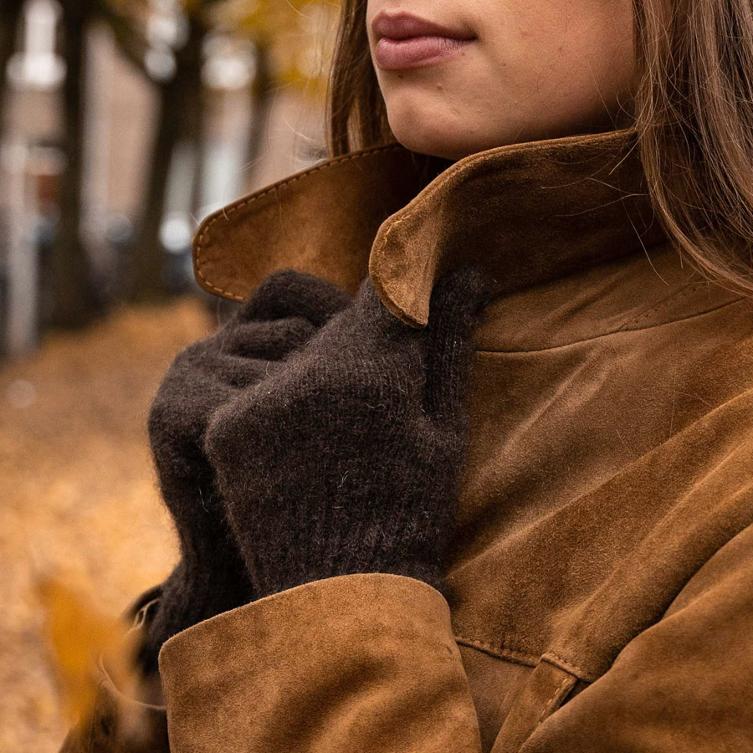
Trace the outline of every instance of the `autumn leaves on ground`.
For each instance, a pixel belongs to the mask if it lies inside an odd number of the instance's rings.
[[[0,636],[0,750],[4,753],[55,753],[66,731],[45,636],[45,618],[36,587],[41,576],[58,575],[95,600],[104,613],[119,614],[137,594],[163,579],[175,560],[175,543],[168,516],[160,504],[146,434],[146,419],[150,401],[173,356],[184,346],[211,330],[212,318],[201,303],[188,299],[169,306],[122,309],[83,333],[50,335],[36,354],[0,366],[0,396],[4,415],[0,428],[0,472],[5,496],[0,509]]]

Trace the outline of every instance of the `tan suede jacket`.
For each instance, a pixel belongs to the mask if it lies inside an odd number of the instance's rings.
[[[355,574],[315,581],[256,601],[192,627],[169,640],[159,655],[165,706],[127,700],[146,712],[148,735],[139,739],[124,734],[112,712],[116,691],[103,665],[100,703],[94,717],[72,732],[63,749],[71,752],[286,753],[738,753],[753,751],[753,303],[706,280],[682,261],[651,212],[633,131],[628,129],[495,148],[475,153],[428,176],[412,153],[395,144],[328,160],[254,193],[208,218],[195,239],[195,273],[202,286],[215,294],[240,301],[271,271],[288,265],[327,277],[353,290],[368,271],[390,311],[409,324],[424,326],[433,280],[462,259],[480,260],[501,285],[474,337],[477,346],[469,405],[473,436],[459,503],[458,532],[447,568],[448,599],[420,580],[384,573]]]

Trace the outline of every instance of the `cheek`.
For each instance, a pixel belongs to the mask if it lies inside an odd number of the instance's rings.
[[[489,83],[503,100],[518,110],[532,136],[555,135],[592,124],[596,126],[606,121],[616,108],[631,93],[635,71],[635,55],[633,47],[633,16],[631,0],[561,0],[557,3],[541,0],[517,5],[518,11],[490,27],[483,48],[489,58]]]

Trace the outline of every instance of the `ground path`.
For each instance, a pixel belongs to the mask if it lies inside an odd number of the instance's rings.
[[[199,302],[189,299],[167,306],[122,309],[82,334],[52,336],[33,356],[0,366],[0,475],[3,497],[0,506],[0,690],[0,750],[4,753],[56,753],[64,730],[42,636],[40,609],[32,594],[33,562],[44,561],[45,565],[74,573],[78,582],[96,595],[105,611],[118,612],[136,595],[166,575],[175,557],[175,544],[168,517],[159,503],[146,436],[146,419],[149,403],[171,359],[180,348],[208,332],[213,322]]]

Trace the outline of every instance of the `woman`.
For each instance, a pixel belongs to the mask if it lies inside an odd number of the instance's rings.
[[[223,329],[178,356],[155,398],[149,426],[161,488],[180,535],[182,559],[169,579],[135,605],[141,664],[154,695],[120,701],[145,719],[140,738],[118,721],[115,690],[104,666],[96,714],[68,737],[65,750],[278,751],[606,753],[753,750],[753,439],[753,323],[750,305],[753,12],[747,0],[529,0],[523,2],[356,0],[345,3],[330,94],[330,159],[237,202],[206,221],[195,238],[195,275],[207,290],[245,303]]]

